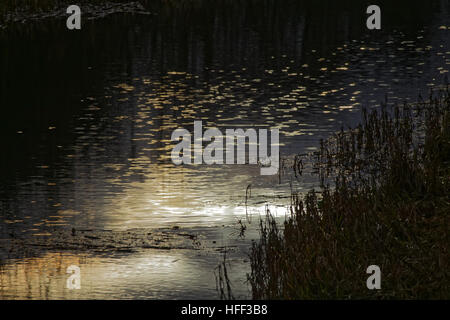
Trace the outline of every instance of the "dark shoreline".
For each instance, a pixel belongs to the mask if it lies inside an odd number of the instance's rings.
[[[21,24],[32,23],[38,23],[42,22],[60,20],[62,21],[68,17],[66,10],[70,2],[65,3],[67,4],[59,4],[53,8],[45,9],[40,12],[36,12],[32,9],[15,11],[5,13],[0,20],[0,31],[9,29]],[[98,4],[86,3],[82,2],[77,4],[81,5],[83,19],[90,20],[100,19],[113,14],[151,15],[151,13],[143,7],[141,3],[137,1],[132,1],[124,3],[106,1],[102,1]]]

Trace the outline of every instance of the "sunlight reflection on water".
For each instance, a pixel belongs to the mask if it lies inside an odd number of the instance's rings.
[[[213,235],[206,227],[235,225],[249,213],[254,221],[268,209],[283,217],[290,202],[291,189],[305,191],[317,185],[316,178],[307,174],[297,180],[288,169],[283,176],[261,176],[258,165],[174,166],[170,159],[172,130],[182,127],[192,130],[194,120],[202,120],[205,127],[230,128],[264,128],[275,127],[280,129],[281,157],[286,158],[314,151],[320,139],[341,128],[359,121],[362,106],[378,107],[387,94],[390,103],[414,102],[420,92],[425,96],[430,85],[440,84],[450,65],[450,52],[447,29],[440,28],[445,23],[437,19],[435,23],[412,37],[398,31],[374,39],[368,36],[338,44],[325,54],[321,55],[320,43],[314,41],[297,56],[281,55],[266,61],[249,61],[244,59],[238,63],[219,63],[214,59],[208,62],[194,61],[194,67],[183,70],[175,66],[170,70],[162,72],[158,69],[159,59],[152,56],[152,47],[159,35],[144,29],[128,50],[134,53],[125,73],[120,67],[121,61],[105,65],[104,86],[87,96],[81,97],[82,110],[72,120],[66,129],[73,135],[73,142],[57,146],[57,160],[50,162],[31,159],[35,174],[2,184],[2,211],[1,238],[22,236],[37,237],[51,236],[58,229],[85,228],[122,230],[165,227],[206,228],[201,231],[215,241],[223,236]],[[63,252],[46,252],[33,257],[2,260],[0,272],[0,298],[211,298],[216,296],[213,271],[222,256],[220,252],[187,250],[150,250],[112,256]],[[254,229],[231,258],[237,261],[234,274],[237,296],[249,296],[244,280],[249,264],[243,262],[251,240],[257,237]],[[65,288],[66,269],[69,264],[80,265],[83,274],[81,291],[70,291]],[[200,36],[191,40],[194,50],[204,47],[204,39]],[[298,28],[304,28],[304,18],[299,15]],[[251,196],[246,200],[246,189],[251,184]],[[246,40],[253,41],[254,34],[249,30]],[[59,127],[50,126],[49,132],[58,132]],[[198,73],[196,64],[203,66]],[[296,45],[303,46],[301,38]],[[0,251],[5,258],[8,254]]]

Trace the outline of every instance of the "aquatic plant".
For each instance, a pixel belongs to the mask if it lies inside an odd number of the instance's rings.
[[[290,216],[282,225],[268,212],[267,219],[261,222],[260,241],[253,244],[250,256],[251,272],[248,276],[254,299],[343,299],[358,298],[441,299],[450,297],[450,272],[448,246],[450,238],[450,100],[448,88],[434,94],[426,101],[378,110],[364,111],[362,123],[356,128],[338,132],[331,138],[321,143],[321,150],[316,154],[315,165],[322,182],[320,193],[313,190],[303,196],[293,192]],[[366,267],[377,264],[381,269],[381,290],[369,290],[366,285]],[[330,178],[334,178],[334,185],[330,184]]]

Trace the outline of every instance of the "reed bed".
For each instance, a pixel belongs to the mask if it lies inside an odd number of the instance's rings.
[[[407,104],[393,108],[384,107],[381,111],[364,111],[361,124],[354,129],[342,130],[326,141],[322,141],[320,150],[316,155],[314,164],[322,182],[321,191],[313,190],[304,196],[293,193],[289,218],[281,225],[267,212],[267,219],[261,222],[261,233],[259,242],[254,243],[250,255],[251,271],[248,277],[254,299],[450,299],[449,254],[450,230],[450,101],[448,86],[415,105]],[[369,265],[378,265],[381,269],[381,290],[369,290],[366,285],[367,278],[366,269]]]

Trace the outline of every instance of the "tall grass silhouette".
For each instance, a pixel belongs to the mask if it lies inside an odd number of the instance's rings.
[[[414,105],[407,104],[393,108],[383,107],[381,111],[364,111],[361,124],[354,129],[342,130],[326,141],[322,141],[320,150],[315,157],[314,164],[322,182],[321,192],[312,191],[304,196],[293,194],[289,218],[281,225],[267,212],[267,219],[261,222],[261,233],[259,242],[253,244],[251,252],[251,272],[248,276],[254,299],[343,299],[358,298],[409,299],[413,298],[440,299],[450,297],[449,256],[450,228],[450,101],[448,87]],[[366,268],[370,265],[378,265],[381,269],[381,290],[368,290]]]

